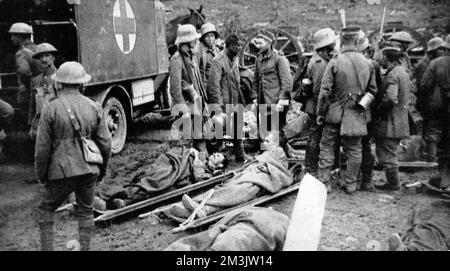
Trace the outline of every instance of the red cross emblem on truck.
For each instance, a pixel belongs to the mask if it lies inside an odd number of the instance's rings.
[[[134,48],[136,41],[136,22],[134,14],[132,9],[130,5],[127,0],[116,0],[114,7],[113,14],[113,22],[114,30],[116,41],[121,51],[125,54],[129,54]]]

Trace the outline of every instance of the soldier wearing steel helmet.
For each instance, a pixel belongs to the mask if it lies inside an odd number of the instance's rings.
[[[407,52],[411,45],[415,42],[412,36],[408,32],[404,31],[400,31],[393,34],[392,34],[388,41],[398,43],[402,53],[402,56],[400,60],[402,65],[410,76],[412,79],[412,70],[413,70],[411,62]]]
[[[200,73],[202,77],[203,83],[206,88],[208,82],[212,59],[217,56],[220,52],[219,48],[216,45],[216,41],[219,36],[215,26],[211,23],[206,23],[201,26],[201,35],[200,40],[199,51],[197,55],[197,60],[199,67]]]
[[[190,120],[191,126],[191,136],[193,147],[199,151],[207,153],[206,144],[202,131],[204,120],[202,115],[204,107],[208,102],[207,94],[200,72],[196,56],[198,52],[198,43],[201,36],[196,30],[194,26],[189,24],[179,26],[175,43],[178,47],[178,51],[171,57],[169,70],[170,80],[170,91],[174,106],[173,111],[183,111],[183,119]],[[186,110],[182,110],[184,106],[193,105],[192,111]],[[202,125],[195,125],[199,123]]]
[[[45,188],[39,207],[40,216],[39,221],[41,244],[42,250],[52,250],[54,235],[54,212],[64,201],[70,193],[74,191],[76,195],[76,207],[75,214],[78,221],[79,240],[82,250],[89,250],[94,223],[93,211],[94,193],[96,182],[102,180],[106,174],[111,152],[111,136],[108,130],[101,105],[85,96],[79,90],[92,78],[85,71],[82,65],[76,62],[65,62],[51,77],[57,84],[58,96],[49,102],[43,109],[37,135],[35,151],[35,169],[38,180]],[[85,159],[80,136],[91,139],[98,146],[103,160],[103,164],[88,163]],[[73,123],[71,119],[76,119],[79,127]]]
[[[433,115],[433,119],[436,123],[436,129],[434,132],[437,142],[438,150],[439,176],[433,176],[433,178],[441,189],[450,190],[450,103],[450,35],[448,35],[444,43],[439,46],[444,50],[444,54],[436,59],[432,60],[425,73],[422,79],[419,91],[426,98],[423,102],[425,106]]]
[[[383,57],[380,64],[386,71],[383,77],[382,85],[380,88],[380,93],[376,96],[373,104],[374,110],[372,133],[375,138],[376,152],[379,163],[383,168],[385,172],[387,183],[376,188],[380,189],[401,192],[401,185],[398,173],[398,162],[397,149],[401,140],[409,137],[409,122],[408,118],[411,84],[409,77],[400,61],[402,54],[401,49],[394,43],[386,46],[381,50]]]
[[[445,41],[439,37],[435,37],[428,42],[426,55],[420,60],[415,70],[416,88],[417,86],[416,98],[416,108],[422,115],[423,120],[422,125],[422,139],[426,142],[421,156],[427,161],[434,162],[437,160],[437,145],[439,134],[439,124],[436,120],[433,110],[427,107],[425,103],[427,99],[424,89],[420,89],[420,84],[424,74],[431,61],[443,55],[445,50],[441,46]]]
[[[10,27],[9,32],[11,36],[11,40],[18,49],[15,55],[15,60],[18,84],[17,105],[22,111],[23,117],[25,117],[28,125],[30,126],[33,116],[30,112],[31,107],[30,100],[31,93],[30,90],[31,78],[38,75],[40,72],[39,62],[33,59],[32,57],[36,51],[37,47],[31,40],[33,30],[31,26],[27,24],[18,22],[20,23],[15,23]]]
[[[305,157],[305,161],[306,171],[317,178],[318,176],[318,164],[320,148],[319,146],[322,135],[323,125],[318,125],[315,121],[317,117],[317,103],[323,75],[328,63],[333,56],[335,50],[336,40],[336,35],[332,29],[328,28],[324,28],[317,31],[313,36],[315,53],[310,60],[308,64],[305,78],[302,81],[302,90],[301,94],[306,101],[305,104],[305,111],[313,121],[309,130],[308,139]],[[328,191],[330,192],[331,188],[330,184],[325,182]]]
[[[342,143],[344,151],[347,155],[345,181],[340,183],[347,193],[351,194],[355,192],[357,187],[356,181],[362,158],[361,141],[362,134],[355,134],[353,129],[341,125],[343,121],[349,121],[349,115],[344,115],[345,111],[350,112],[356,111],[359,99],[368,93],[375,97],[377,90],[373,68],[369,62],[357,49],[360,27],[348,27],[341,30],[341,46],[340,53],[329,62],[324,73],[318,98],[317,117],[317,124],[320,125],[325,122],[320,143],[319,168],[318,176],[322,182],[329,183],[331,176],[331,170],[335,162],[335,149]],[[358,127],[358,130],[363,130],[365,127]],[[365,114],[366,110],[362,110],[361,114]]]
[[[32,93],[31,98],[32,111],[31,112],[34,116],[31,124],[30,133],[31,139],[35,140],[40,117],[43,107],[52,99],[56,97],[56,93],[54,89],[54,82],[51,78],[52,75],[56,73],[56,68],[54,63],[56,55],[58,51],[54,46],[48,43],[42,43],[37,46],[37,51],[32,57],[39,60],[42,73],[35,77],[31,81],[31,89]]]

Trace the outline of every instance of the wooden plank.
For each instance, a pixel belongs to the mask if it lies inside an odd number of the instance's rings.
[[[251,162],[238,169],[219,176],[217,176],[206,181],[196,183],[173,191],[142,201],[124,207],[116,210],[105,211],[104,213],[94,219],[95,222],[104,222],[138,210],[153,205],[157,204],[184,194],[190,192],[222,182],[231,178],[237,173],[245,169],[249,165],[254,162]]]
[[[306,174],[301,181],[296,201],[293,208],[285,241],[283,251],[316,251],[319,245],[322,222],[326,205],[327,191],[326,187],[318,180],[309,174]]]
[[[196,228],[213,222],[222,218],[227,214],[238,213],[250,207],[253,207],[269,201],[280,197],[295,191],[300,187],[300,183],[295,183],[289,187],[281,190],[278,193],[261,197],[240,205],[220,211],[209,216],[195,220],[190,224],[186,225],[182,227],[173,228],[172,232],[177,233],[190,229]]]
[[[421,161],[415,161],[411,162],[398,162],[399,169],[416,168],[420,169],[421,168],[425,169],[429,169],[438,167],[438,163],[429,162]],[[304,157],[299,157],[301,158],[288,158],[288,162],[291,164],[304,162]],[[382,168],[378,164],[373,167],[378,170]],[[345,165],[345,161],[343,161],[341,165]]]

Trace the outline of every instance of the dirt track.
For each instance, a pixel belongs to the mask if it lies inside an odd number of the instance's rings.
[[[426,205],[436,198],[423,194],[412,193],[390,199],[383,198],[383,194],[360,192],[351,197],[336,189],[328,198],[321,236],[320,250],[369,250],[367,243],[373,239],[382,243],[382,250],[389,234],[404,229],[407,216],[414,206]],[[322,0],[305,2],[294,0],[276,1],[243,0],[223,1],[214,0],[202,1],[189,1],[169,1],[174,10],[169,18],[186,12],[186,7],[196,8],[203,2],[205,12],[213,23],[225,22],[225,18],[231,18],[229,14],[239,14],[241,28],[250,28],[254,23],[270,21],[275,15],[273,4],[278,6],[278,18],[272,25],[277,26],[298,26],[298,30],[304,37],[308,37],[319,28],[329,26],[340,26],[337,9],[346,8],[348,21],[362,25],[366,29],[377,29],[382,11],[382,5],[368,6],[365,1],[339,0],[341,1]],[[13,143],[8,161],[0,166],[0,250],[39,250],[38,229],[34,219],[34,209],[39,202],[38,185],[25,183],[33,174],[31,145],[17,137]],[[92,247],[95,250],[160,250],[187,233],[171,234],[171,229],[177,225],[169,220],[155,226],[151,220],[139,221],[134,215],[103,228],[97,228]],[[156,130],[151,127],[144,127],[129,138],[126,148],[120,155],[113,157],[108,181],[98,189],[110,192],[121,188],[138,168],[151,162],[161,153],[168,149],[177,142],[164,142],[168,131]],[[402,20],[412,28],[429,27],[438,32],[449,33],[449,4],[445,1],[439,5],[424,4],[432,1],[421,1],[403,0],[390,3],[390,20]],[[57,214],[56,226],[57,234],[55,246],[56,250],[63,250],[67,241],[76,238],[76,222],[67,213]],[[295,194],[266,205],[290,216],[295,199]],[[432,171],[400,173],[403,181],[425,180],[434,172]],[[384,178],[378,171],[374,179]]]

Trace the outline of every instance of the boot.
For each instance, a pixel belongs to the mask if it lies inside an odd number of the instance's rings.
[[[50,211],[39,209],[38,214],[39,212],[39,221],[38,221],[40,232],[41,250],[44,251],[53,251],[54,231],[54,213]]]
[[[400,191],[401,191],[401,187],[398,174],[398,168],[389,168],[385,170],[385,171],[387,182],[387,183],[381,186],[377,186],[376,188],[381,190]]]
[[[54,223],[52,222],[40,222],[39,224],[40,232],[41,250],[44,251],[53,251],[53,247],[54,231],[53,226],[54,228]]]
[[[89,251],[90,249],[91,240],[94,229],[94,220],[93,216],[89,218],[84,218],[80,220],[79,221],[79,229],[78,227],[79,233],[79,242],[81,247],[81,251]]]
[[[371,164],[368,164],[361,166],[360,172],[361,174],[361,186],[360,190],[362,191],[373,192],[377,191],[373,183],[372,177],[373,165]]]
[[[319,169],[318,172],[318,180],[322,182],[326,187],[327,191],[328,194],[332,192],[332,190],[330,182],[331,174],[331,170],[329,169]]]
[[[347,163],[347,164],[345,176],[345,192],[348,194],[353,194],[357,189],[357,181],[356,181],[359,169],[360,169],[360,163],[348,162]]]
[[[424,157],[427,162],[437,162],[437,145],[435,142],[427,141],[426,140],[425,146],[425,150]]]
[[[374,184],[372,183],[374,182],[363,182],[362,181],[361,186],[360,190],[362,191],[371,192],[376,192],[376,188]]]

